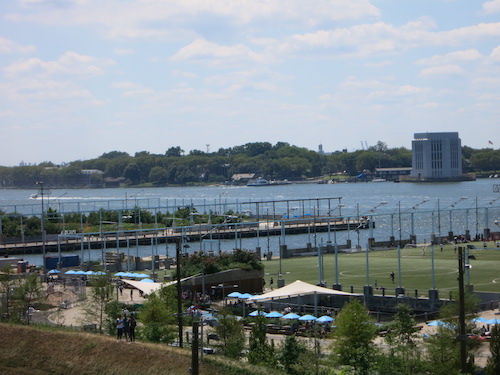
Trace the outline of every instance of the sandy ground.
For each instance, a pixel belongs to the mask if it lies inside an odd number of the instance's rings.
[[[84,313],[84,302],[78,302],[68,291],[61,296],[62,301],[65,299],[70,301],[66,308],[58,310],[54,310],[51,314],[48,315],[48,320],[53,323],[68,326],[82,326],[84,321],[85,314]],[[132,298],[130,293],[131,289],[124,289],[123,294],[118,293],[118,298],[120,302],[131,305],[143,303],[145,299],[139,295],[139,291],[134,289],[132,293]],[[56,287],[56,294],[60,293],[63,287]],[[86,294],[90,293],[90,288],[86,288]]]

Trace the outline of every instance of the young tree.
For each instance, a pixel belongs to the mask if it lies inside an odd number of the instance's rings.
[[[425,364],[420,358],[420,351],[416,341],[416,331],[415,327],[416,323],[412,315],[412,310],[408,305],[401,303],[396,306],[397,311],[392,322],[388,325],[388,333],[385,338],[390,350],[388,358],[383,358],[379,356],[378,367],[382,368],[390,373],[394,373],[397,367],[398,373],[405,374],[417,374],[422,372]]]
[[[276,362],[274,347],[267,343],[266,336],[266,325],[265,318],[259,314],[256,318],[255,326],[253,326],[250,334],[249,343],[249,348],[248,359],[250,363],[258,365],[269,366],[274,366]]]
[[[225,356],[236,359],[241,357],[242,352],[245,340],[243,325],[233,316],[228,314],[228,310],[222,310],[220,316],[216,330],[222,342],[223,347],[222,349]]]
[[[174,329],[169,326],[175,324],[176,320],[175,311],[176,313],[175,300],[176,294],[175,289],[172,285],[172,287],[162,288],[159,293],[153,293],[149,295],[147,300],[144,304],[139,314],[138,319],[143,323],[142,332],[147,341],[169,343],[175,339]]]
[[[364,375],[369,373],[373,360],[375,352],[373,340],[375,338],[376,328],[372,323],[368,312],[365,306],[359,300],[350,300],[340,311],[336,319],[336,324],[337,328],[335,334],[336,341],[333,344],[333,360],[335,364],[340,365],[349,366],[353,368],[356,374]]]
[[[438,328],[438,335],[430,337],[427,341],[427,354],[428,360],[432,363],[431,374],[452,374],[460,372],[460,348],[458,315],[459,317],[459,308],[458,303],[448,303],[441,308],[439,316],[446,324]],[[465,308],[466,328],[466,332],[471,332],[475,325],[471,321],[476,315],[478,300],[477,296],[471,293],[466,293],[464,301]],[[479,340],[466,339],[466,345],[468,354],[467,365],[471,373],[474,367],[474,363],[473,359],[481,344]],[[454,292],[453,299],[458,300],[458,294]]]
[[[19,312],[19,316],[25,315],[28,309],[32,306],[34,302],[40,300],[43,294],[41,281],[38,274],[30,274],[22,280],[15,292],[14,296],[16,301],[16,306]],[[29,315],[28,318],[28,325],[29,323]]]
[[[14,298],[14,287],[18,284],[18,280],[13,275],[12,268],[9,266],[5,266],[0,273],[0,320],[7,321],[12,320],[12,309]]]
[[[92,323],[98,322],[98,328],[100,333],[102,333],[103,324],[105,317],[105,309],[107,304],[115,298],[114,289],[111,278],[107,273],[103,275],[98,275],[92,278],[90,282],[91,293],[89,294],[89,298],[84,308],[85,322]]]
[[[496,375],[500,374],[500,325],[494,325],[492,329],[491,334],[490,348],[491,356],[487,362],[486,371],[488,375]]]

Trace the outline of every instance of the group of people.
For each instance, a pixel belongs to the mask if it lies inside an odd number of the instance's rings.
[[[126,308],[123,315],[123,317],[119,315],[116,321],[117,337],[117,342],[122,341],[123,336],[125,336],[125,340],[131,343],[135,342],[135,329],[137,324],[134,313],[130,313]]]

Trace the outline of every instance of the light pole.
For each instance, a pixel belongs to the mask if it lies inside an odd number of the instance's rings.
[[[457,200],[449,206],[450,210],[449,211],[449,239],[451,240],[453,237],[452,218],[452,209],[461,202],[468,199],[467,197],[461,197],[461,198]]]
[[[41,225],[42,243],[43,263],[43,271],[45,272],[46,267],[45,266],[45,258],[46,254],[45,239],[46,238],[45,233],[45,225],[44,220],[45,222],[44,209],[44,184],[41,180],[35,183],[40,186],[41,204],[41,211],[42,209],[41,216]]]

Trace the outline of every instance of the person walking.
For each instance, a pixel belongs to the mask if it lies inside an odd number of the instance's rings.
[[[390,273],[391,280],[394,285],[395,278],[395,275],[393,271]]]
[[[117,338],[117,342],[120,342],[123,336],[124,321],[123,320],[121,316],[118,316],[117,320],[116,320]]]

